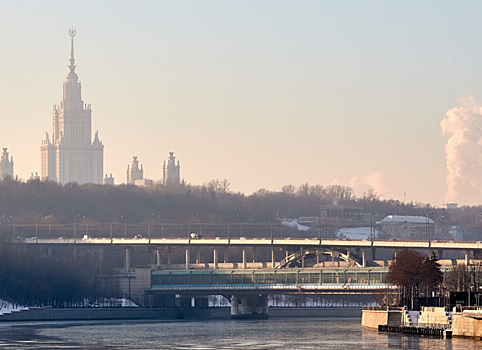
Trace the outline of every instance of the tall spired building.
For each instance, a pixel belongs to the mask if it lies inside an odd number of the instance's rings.
[[[41,180],[50,180],[65,184],[71,182],[76,182],[80,184],[88,183],[103,184],[103,145],[96,132],[93,142],[91,131],[91,106],[84,103],[81,97],[81,84],[75,71],[74,46],[74,38],[76,34],[76,30],[72,28],[68,32],[71,39],[70,70],[63,85],[63,98],[58,106],[54,104],[53,111],[53,128],[51,136],[46,132],[46,138],[42,141],[41,152]]]

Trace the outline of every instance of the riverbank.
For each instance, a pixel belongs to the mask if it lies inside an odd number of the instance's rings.
[[[102,308],[68,309],[46,308],[32,308],[27,310],[21,310],[1,315],[0,322],[43,321],[67,321],[90,320],[139,320],[172,319],[221,318],[228,319],[231,317],[230,308],[186,308],[188,309],[174,308],[170,309],[166,308]],[[361,308],[269,308],[269,318],[295,317],[308,318],[323,317],[360,318],[362,314]]]

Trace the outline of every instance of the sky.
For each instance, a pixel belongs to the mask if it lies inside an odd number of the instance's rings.
[[[51,134],[51,106],[60,102],[69,59],[69,27],[76,27],[75,50],[76,70],[82,82],[84,102],[93,105],[93,134],[97,129],[104,146],[104,172],[113,174],[117,183],[125,182],[127,166],[135,154],[143,165],[145,177],[158,180],[162,177],[162,164],[172,150],[181,162],[181,175],[188,183],[199,184],[215,179],[229,179],[232,190],[249,194],[259,189],[278,190],[286,184],[339,184],[353,187],[358,196],[371,187],[385,199],[408,200],[441,205],[451,200],[462,204],[482,204],[482,165],[480,180],[477,172],[465,176],[473,162],[482,163],[481,155],[471,145],[480,141],[478,134],[466,142],[461,128],[478,128],[482,95],[482,35],[482,2],[474,1],[246,1],[14,1],[0,0],[0,147],[7,147],[15,162],[15,173],[26,180],[32,172],[40,172],[40,146],[47,130]],[[455,118],[468,99],[472,102],[474,124],[454,123],[443,125],[445,119]],[[459,147],[463,142],[473,158],[462,160],[452,158],[465,152]]]

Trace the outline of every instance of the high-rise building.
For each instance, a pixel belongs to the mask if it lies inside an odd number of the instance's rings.
[[[94,141],[92,141],[91,117],[92,113],[90,104],[84,104],[81,95],[81,84],[75,71],[74,46],[75,28],[68,31],[71,39],[71,46],[69,72],[63,85],[63,98],[58,106],[54,104],[53,113],[53,130],[51,136],[47,133],[41,147],[41,180],[50,180],[65,184],[71,182],[76,182],[80,184],[88,183],[103,184],[103,151],[104,147],[98,136],[98,132],[95,133]]]
[[[167,165],[165,160],[164,162],[163,169],[163,184],[179,184],[180,182],[180,165],[178,160],[176,165],[176,157],[174,157],[174,152],[169,152],[169,156],[167,160]]]
[[[9,160],[9,154],[7,150],[7,148],[3,148],[3,153],[0,159],[0,177],[3,181],[6,177],[14,178],[14,165],[13,158],[12,156]]]
[[[137,160],[137,156],[133,156],[133,160],[130,169],[128,164],[127,171],[127,184],[135,184],[137,180],[143,180],[143,167],[141,164],[139,168],[139,161]]]

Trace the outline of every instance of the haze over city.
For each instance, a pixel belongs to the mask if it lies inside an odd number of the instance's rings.
[[[194,185],[214,179],[230,179],[231,190],[250,193],[261,188],[276,190],[287,184],[338,184],[352,186],[359,195],[371,187],[384,198],[405,199],[440,205],[449,201],[473,205],[480,204],[482,177],[482,111],[482,46],[478,44],[482,27],[478,15],[482,5],[476,2],[465,2],[466,6],[444,1],[391,3],[378,1],[355,2],[221,1],[178,2],[150,1],[140,3],[94,2],[88,5],[67,1],[23,1],[0,3],[1,72],[0,107],[3,113],[0,143],[15,157],[15,174],[26,180],[32,172],[40,172],[40,142],[51,126],[52,105],[58,104],[62,96],[62,84],[68,71],[70,45],[67,30],[73,26],[77,29],[75,56],[84,102],[92,105],[92,131],[98,130],[104,146],[104,173],[113,173],[117,183],[124,182],[126,169],[135,154],[144,166],[145,176],[158,181],[162,176],[162,165],[169,151],[174,151],[182,163],[181,177]]]

